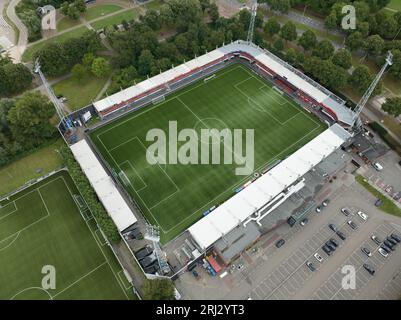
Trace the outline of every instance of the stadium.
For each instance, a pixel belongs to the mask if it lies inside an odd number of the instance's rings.
[[[99,198],[123,235],[141,220],[145,224],[157,226],[160,232],[160,242],[164,246],[184,233],[196,247],[192,256],[194,260],[213,247],[214,243],[227,235],[239,226],[246,227],[250,221],[258,222],[274,210],[278,206],[308,183],[304,176],[349,140],[355,118],[354,113],[346,107],[344,101],[299,71],[269,52],[249,42],[239,40],[223,46],[185,63],[94,103],[91,107],[71,116],[73,121],[85,122],[89,114],[100,116],[102,121],[86,131],[81,140],[76,143],[76,135],[71,146],[71,150],[94,188]],[[146,160],[147,147],[146,132],[156,127],[168,132],[169,121],[177,121],[178,129],[191,128],[197,131],[204,129],[255,129],[255,171],[248,177],[234,175],[234,165],[182,165],[178,164],[150,165]]]

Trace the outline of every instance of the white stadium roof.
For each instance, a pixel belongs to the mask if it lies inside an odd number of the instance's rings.
[[[106,172],[88,144],[85,140],[81,140],[70,147],[75,157],[91,184],[100,200],[108,213],[116,225],[119,231],[122,232],[136,222],[137,220],[133,213],[116,187],[111,177]]]
[[[257,46],[244,41],[239,40],[225,45],[212,51],[148,79],[140,83],[98,101],[93,104],[98,112],[102,112],[115,105],[125,102],[134,97],[146,92],[178,77],[186,74],[218,59],[222,58],[228,54],[242,52],[249,54],[256,60],[270,69],[293,85],[307,94],[319,103],[323,104],[335,113],[339,121],[343,122],[347,124],[352,124],[353,118],[353,112],[343,105],[346,103],[325,88],[305,75],[301,72],[268,51]]]
[[[209,247],[220,238],[228,233],[262,207],[304,175],[342,145],[351,135],[339,125],[336,124],[326,130],[276,166],[255,181],[243,190],[236,194],[188,229],[193,238],[203,250]]]

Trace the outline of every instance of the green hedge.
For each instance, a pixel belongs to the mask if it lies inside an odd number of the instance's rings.
[[[100,203],[96,194],[85,175],[82,171],[79,165],[76,161],[68,147],[63,146],[60,150],[64,165],[68,168],[70,174],[86,202],[91,212],[95,218],[100,227],[105,234],[108,239],[112,242],[117,242],[121,239],[118,231],[113,221],[107,213],[105,209],[101,203]]]

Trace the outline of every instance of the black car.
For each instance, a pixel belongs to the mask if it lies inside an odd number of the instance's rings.
[[[339,245],[338,241],[334,240],[336,239],[330,238],[329,241],[334,247],[338,247]]]
[[[322,245],[322,249],[329,257],[331,255],[331,251],[330,248],[325,245],[323,247]]]
[[[279,248],[285,244],[285,240],[283,239],[281,239],[277,241],[275,245],[278,249]]]
[[[397,245],[398,242],[396,241],[391,237],[387,237],[386,240],[390,242],[393,246]]]
[[[371,265],[367,264],[363,264],[363,266],[365,269],[366,270],[372,275],[376,274],[375,273],[375,270],[374,269]]]
[[[401,242],[401,237],[394,233],[392,233],[391,236],[391,238],[395,240],[397,243]]]
[[[199,279],[200,276],[199,275],[196,270],[193,270],[192,272],[193,276],[197,279]]]
[[[308,268],[312,271],[315,271],[316,269],[312,263],[313,262],[307,261],[306,264]]]
[[[328,241],[324,244],[333,252],[337,249],[336,248],[330,241]]]
[[[337,231],[336,233],[338,237],[342,240],[346,240],[346,238],[345,234],[340,231]]]
[[[330,224],[328,225],[331,230],[335,232],[337,231],[337,227],[333,224]]]
[[[392,251],[396,250],[393,248],[392,242],[391,244],[388,240],[384,240],[383,244],[384,242],[384,246],[385,245]]]
[[[385,251],[388,253],[391,253],[391,250],[385,245],[381,245],[380,247]]]

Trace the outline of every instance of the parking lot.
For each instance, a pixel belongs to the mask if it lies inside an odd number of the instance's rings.
[[[401,236],[401,218],[386,214],[374,206],[375,198],[356,182],[352,182],[351,175],[344,173],[344,177],[338,176],[338,188],[331,185],[322,190],[316,200],[317,205],[327,197],[331,200],[328,206],[319,213],[313,212],[308,216],[309,222],[304,227],[297,223],[292,229],[286,224],[272,231],[245,252],[227,269],[228,273],[224,278],[211,277],[206,274],[198,282],[189,274],[184,274],[178,281],[178,287],[182,281],[190,289],[191,298],[210,299],[286,299],[398,299],[401,295],[401,243],[386,259],[377,252],[378,247],[370,238],[373,233],[382,239],[395,231]],[[356,271],[356,290],[343,290],[341,284],[342,275],[341,270],[344,265],[353,265]],[[336,239],[339,245],[331,256],[322,251],[322,245],[331,238]],[[347,237],[343,242],[328,226],[333,223]],[[372,277],[362,266],[367,262],[377,271]],[[360,209],[369,216],[366,222],[355,213]],[[281,238],[285,240],[285,244],[277,249],[274,244]],[[372,253],[371,258],[361,251],[361,247],[367,247]],[[346,217],[340,210],[347,206],[352,213]],[[354,230],[346,223],[351,219],[358,227]],[[309,260],[317,270],[312,271],[305,265]],[[316,252],[324,259],[320,264],[314,256]]]

